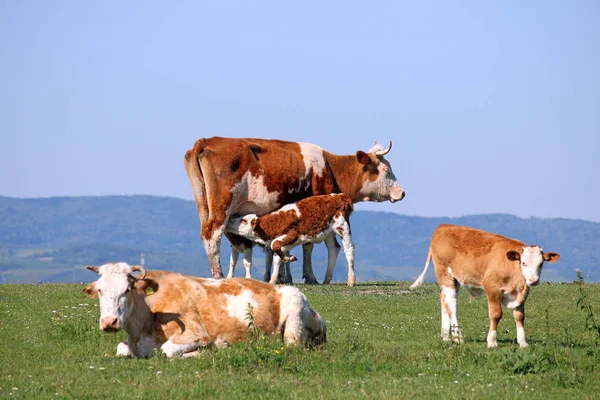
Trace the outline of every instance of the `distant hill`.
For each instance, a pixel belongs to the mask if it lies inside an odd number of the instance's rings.
[[[199,221],[194,202],[175,198],[143,196],[59,197],[31,199],[0,197],[0,283],[37,282],[70,282],[91,281],[95,277],[82,266],[120,260],[139,264],[140,253],[145,253],[147,268],[167,269],[199,276],[209,276],[208,263],[199,236]],[[572,281],[575,277],[575,269],[580,269],[588,281],[600,281],[600,258],[596,252],[600,245],[600,223],[580,220],[560,219],[521,218],[504,214],[475,215],[456,218],[425,218],[382,212],[358,211],[353,214],[351,223],[356,247],[356,273],[359,281],[400,279],[411,280],[419,274],[423,267],[431,234],[440,223],[451,223],[476,227],[519,239],[531,244],[541,244],[546,250],[561,252],[561,260],[555,264],[546,264],[543,280]],[[326,261],[326,246],[320,245],[315,248],[313,262],[317,279],[323,279]],[[347,272],[347,264],[341,252],[334,276],[334,280],[345,281]],[[253,276],[258,278],[265,272],[261,251],[255,250]],[[222,248],[222,266],[227,273],[229,253],[228,244],[225,239]],[[301,261],[293,265],[294,278],[299,281],[301,273]],[[243,267],[240,259],[235,276],[243,276]],[[301,257],[301,248],[292,252]],[[433,281],[433,273],[429,272],[428,278]]]

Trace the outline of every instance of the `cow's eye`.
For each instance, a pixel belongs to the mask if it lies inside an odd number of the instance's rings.
[[[101,295],[102,297],[102,291],[103,290],[99,289],[97,291],[100,297]]]
[[[130,292],[131,288],[127,288],[125,292],[125,294],[128,294]]]
[[[525,261],[524,263],[523,261],[522,266],[525,267],[526,265]]]

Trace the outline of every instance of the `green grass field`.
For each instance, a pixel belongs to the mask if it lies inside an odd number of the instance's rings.
[[[463,345],[443,344],[439,339],[440,311],[437,285],[427,284],[412,292],[408,291],[409,282],[379,282],[360,284],[352,290],[342,285],[320,286],[299,286],[328,323],[328,344],[323,350],[284,347],[280,341],[261,338],[219,350],[206,350],[199,358],[170,360],[159,354],[149,359],[117,358],[115,354],[117,344],[126,335],[101,333],[98,328],[98,303],[81,294],[82,285],[0,285],[0,398],[221,398],[225,399],[284,398],[358,398],[381,399],[416,398],[492,398],[563,399],[600,397],[600,348],[596,341],[598,332],[585,329],[587,313],[576,306],[581,293],[577,284],[542,285],[533,289],[526,305],[526,331],[530,348],[518,349],[512,313],[506,310],[498,331],[499,348],[488,350],[485,342],[488,326],[486,297],[479,297],[470,304],[466,291],[459,296],[459,318],[465,341]],[[600,285],[583,285],[587,303],[600,305]]]

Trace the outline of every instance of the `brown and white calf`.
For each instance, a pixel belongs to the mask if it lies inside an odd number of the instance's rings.
[[[255,214],[250,214],[233,218],[227,226],[227,231],[243,237],[267,247],[278,256],[274,260],[274,270],[270,282],[274,283],[278,275],[281,261],[295,261],[296,257],[283,254],[299,245],[309,243],[319,243],[324,240],[328,250],[328,264],[324,284],[330,283],[340,247],[335,238],[335,234],[341,235],[348,266],[348,286],[353,286],[355,282],[354,265],[354,245],[352,241],[349,218],[353,210],[353,203],[351,198],[344,194],[331,194],[305,198],[295,203],[286,205],[278,210],[260,217]]]
[[[472,296],[487,294],[490,324],[487,340],[488,347],[497,347],[497,325],[502,317],[502,304],[512,310],[517,329],[517,342],[522,348],[527,346],[524,328],[525,311],[524,306],[531,287],[539,283],[544,261],[553,263],[560,259],[559,253],[543,252],[540,246],[529,246],[520,241],[469,227],[443,224],[436,229],[432,236],[428,255],[423,272],[410,288],[414,288],[422,283],[431,259],[433,260],[436,279],[441,288],[441,336],[443,340],[450,340],[450,334],[456,342],[462,342],[462,334],[457,321],[457,296],[460,285],[465,286]]]
[[[100,330],[113,332],[123,329],[128,333],[127,341],[118,345],[116,354],[125,356],[150,357],[154,349],[159,348],[169,357],[175,357],[196,354],[198,349],[213,345],[219,347],[248,337],[249,324],[267,334],[281,335],[287,344],[320,344],[326,342],[326,325],[320,315],[310,307],[306,297],[296,288],[288,286],[276,286],[250,279],[230,279],[220,280],[196,278],[168,271],[145,271],[142,267],[129,265],[125,263],[109,263],[99,267],[93,266],[86,267],[100,274],[100,278],[82,290],[89,296],[100,299]],[[142,273],[139,277],[134,276],[135,271]],[[149,287],[153,293],[148,295]]]
[[[346,193],[354,202],[367,201],[398,201],[404,199],[405,193],[384,156],[390,151],[391,145],[386,149],[377,145],[368,152],[358,151],[352,155],[334,155],[313,144],[265,139],[212,137],[199,139],[185,155],[184,163],[194,194],[201,225],[200,236],[206,250],[213,278],[223,277],[220,262],[220,243],[227,224],[232,216],[249,214],[264,215],[286,205],[310,196],[334,193]],[[312,271],[311,258],[312,246],[308,245],[303,247],[303,277],[306,283],[317,283]]]

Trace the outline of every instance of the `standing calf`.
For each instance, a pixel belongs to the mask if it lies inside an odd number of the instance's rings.
[[[464,285],[473,296],[482,294],[482,288],[488,299],[490,327],[487,339],[488,347],[497,347],[497,325],[502,317],[502,304],[512,310],[517,328],[517,341],[522,348],[527,346],[524,328],[524,305],[531,287],[538,284],[544,260],[553,263],[561,258],[558,253],[544,252],[540,246],[528,246],[520,241],[468,227],[442,224],[433,233],[424,271],[410,288],[414,288],[422,283],[432,257],[437,281],[441,288],[441,338],[446,341],[450,339],[450,332],[455,341],[462,342],[462,334],[457,321],[457,294],[460,286]]]
[[[274,283],[278,275],[280,262],[295,261],[297,257],[284,254],[294,247],[301,244],[325,242],[328,250],[328,264],[324,284],[330,283],[340,247],[335,238],[336,232],[342,239],[349,269],[348,276],[348,286],[353,286],[355,282],[354,267],[354,245],[352,241],[349,220],[350,215],[353,210],[353,202],[346,194],[331,194],[305,198],[293,204],[289,204],[269,214],[259,217],[254,214],[250,214],[232,219],[227,226],[227,231],[246,238],[271,249],[277,256],[274,261],[274,271],[269,283]]]

